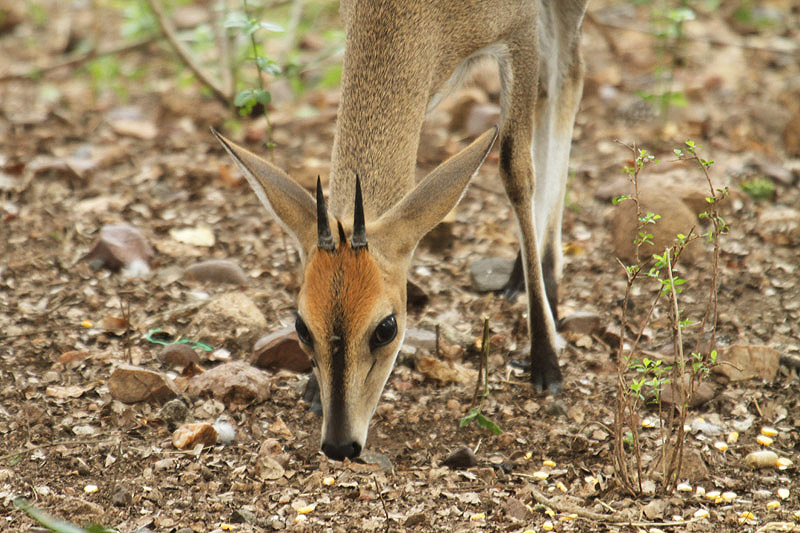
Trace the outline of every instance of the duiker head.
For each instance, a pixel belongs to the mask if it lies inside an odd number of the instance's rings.
[[[319,179],[315,199],[279,169],[245,149],[214,133],[242,170],[261,202],[278,220],[297,243],[303,265],[303,278],[297,304],[296,330],[303,347],[310,357],[320,388],[323,411],[322,450],[330,458],[339,460],[358,456],[365,445],[369,424],[404,337],[406,322],[406,275],[414,249],[422,236],[435,226],[457,203],[497,136],[494,128],[438,167],[398,203],[382,213],[376,220],[364,220],[364,203],[371,199],[362,197],[360,178],[354,179],[352,217],[342,221],[328,212]],[[366,179],[380,180],[379,176],[362,176]],[[391,187],[391,182],[380,186]]]

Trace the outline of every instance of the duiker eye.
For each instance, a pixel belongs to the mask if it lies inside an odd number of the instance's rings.
[[[307,326],[301,317],[297,314],[295,326],[298,337],[300,341],[309,346],[313,346],[313,339],[309,330]]]
[[[392,314],[382,320],[376,328],[370,340],[370,348],[373,349],[383,346],[391,342],[396,337],[397,331],[397,325],[395,315]]]

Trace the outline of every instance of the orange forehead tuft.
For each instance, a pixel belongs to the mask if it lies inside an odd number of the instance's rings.
[[[348,332],[359,329],[368,321],[381,293],[381,275],[377,264],[366,249],[354,250],[346,244],[342,244],[335,251],[315,250],[305,272],[304,289],[310,321],[318,327],[329,326],[334,316],[343,320]]]

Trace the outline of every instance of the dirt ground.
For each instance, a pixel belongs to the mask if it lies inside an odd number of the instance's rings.
[[[81,37],[96,32],[110,43],[119,42],[120,14],[108,8],[68,9],[60,2],[40,2],[21,10],[21,20],[0,28],[0,334],[0,525],[4,531],[38,531],[36,524],[12,504],[19,494],[53,515],[79,524],[96,523],[123,531],[373,531],[797,531],[800,526],[800,407],[797,370],[786,362],[800,355],[800,2],[777,0],[759,4],[730,2],[717,9],[700,4],[680,50],[661,47],[647,9],[625,3],[595,2],[582,34],[588,75],[574,136],[563,231],[566,254],[559,298],[560,317],[586,312],[600,317],[597,332],[568,335],[560,358],[566,384],[560,397],[538,394],[506,363],[527,358],[524,302],[473,290],[468,266],[485,257],[514,258],[517,248],[514,225],[498,176],[496,150],[489,156],[446,229],[419,247],[409,276],[429,298],[409,311],[409,325],[421,331],[446,330],[452,359],[474,369],[483,316],[491,323],[490,395],[482,410],[505,431],[497,437],[473,424],[460,430],[457,423],[470,406],[473,384],[434,381],[414,363],[431,348],[410,346],[402,352],[371,425],[367,449],[379,455],[377,463],[332,462],[319,452],[320,422],[301,397],[308,374],[270,372],[268,398],[248,401],[182,394],[194,420],[212,422],[225,413],[237,431],[233,444],[177,451],[158,402],[125,404],[112,398],[108,383],[113,369],[126,362],[177,376],[159,357],[162,346],[146,340],[152,328],[190,338],[200,304],[223,293],[240,292],[256,303],[267,321],[263,334],[292,324],[299,261],[277,223],[269,218],[209,131],[211,125],[265,155],[266,120],[236,117],[192,83],[162,40],[117,55],[112,75],[102,79],[79,63],[24,80],[7,75],[59,61]],[[628,191],[621,170],[631,155],[616,139],[645,147],[662,160],[641,178],[666,198],[705,183],[697,169],[670,160],[688,138],[701,145],[716,185],[731,188],[723,213],[731,227],[721,246],[718,345],[770,346],[784,361],[774,378],[732,381],[712,372],[710,398],[689,413],[685,479],[692,491],[634,499],[616,483],[611,458],[616,372],[608,334],[619,323],[625,280],[615,256],[610,197]],[[311,68],[307,90],[296,95],[282,79],[273,84],[271,160],[305,183],[327,173],[339,94],[337,88],[315,88]],[[486,118],[474,108],[496,101],[497,84],[488,66],[469,89],[460,91],[430,115],[421,137],[420,176],[460,149]],[[138,227],[155,250],[149,273],[135,277],[92,267],[86,256],[105,225],[122,223]],[[251,278],[247,288],[186,280],[182,269],[206,258],[231,259]],[[700,317],[711,273],[708,247],[680,271],[687,281],[681,302],[690,316]],[[777,429],[770,449],[795,462],[791,468],[752,470],[744,462],[763,426]],[[666,118],[640,94],[662,91],[654,77],[678,54],[671,87],[686,99],[686,107],[671,106]],[[660,311],[647,331],[644,349],[669,359],[672,351],[667,317]],[[200,353],[202,368],[249,357],[253,344],[224,342],[226,352]],[[283,474],[264,477],[258,467],[265,439],[277,447]],[[477,466],[455,471],[441,464],[450,453],[464,445],[476,450]],[[214,243],[180,242],[174,230],[189,228],[212,237]],[[321,51],[313,37],[304,37],[300,58],[310,64]],[[646,461],[658,451],[657,431],[642,429]],[[633,314],[645,309],[653,287],[645,286],[634,296]],[[735,496],[715,502],[696,490],[735,492]],[[532,488],[554,500],[554,509],[536,503]],[[752,183],[774,185],[760,198]],[[644,507],[655,500],[662,507],[653,515]],[[607,515],[601,521],[568,509]],[[724,452],[714,443],[730,439]]]

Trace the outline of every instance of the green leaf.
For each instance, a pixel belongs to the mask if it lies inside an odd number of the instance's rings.
[[[247,104],[249,101],[254,99],[253,91],[250,89],[244,89],[238,93],[235,97],[234,102],[234,106],[241,107]]]
[[[617,205],[622,202],[630,199],[632,195],[628,194],[624,194],[626,195],[622,195],[612,198],[612,203],[613,205]]]
[[[86,529],[77,526],[71,523],[57,519],[28,503],[26,499],[19,497],[14,500],[14,504],[25,512],[34,520],[43,526],[57,533],[114,533],[110,530],[99,526],[93,525]]]
[[[261,21],[257,23],[258,28],[263,29],[267,31],[274,32],[283,32],[285,31],[283,27],[279,25],[269,22],[265,21]]]
[[[461,418],[459,423],[459,427],[464,427],[477,417],[480,412],[478,408],[474,407],[470,409],[467,415]]]
[[[496,435],[502,434],[503,432],[494,422],[483,415],[482,413],[478,412],[477,415],[477,421],[479,425],[483,428],[488,430]]]
[[[242,28],[247,27],[250,23],[250,19],[242,12],[229,12],[222,25],[226,28]]]
[[[253,92],[253,96],[256,101],[264,106],[266,106],[270,103],[271,99],[271,93],[267,90],[260,89]]]

